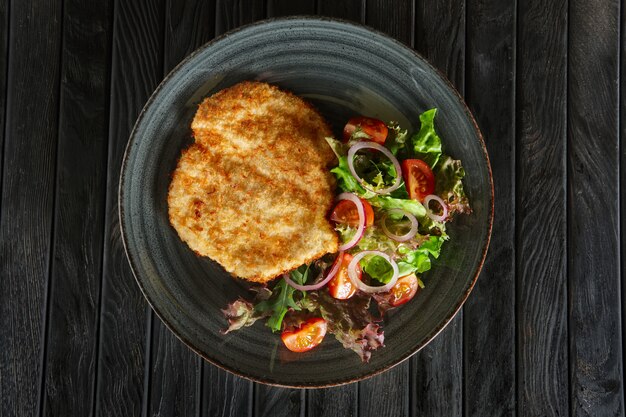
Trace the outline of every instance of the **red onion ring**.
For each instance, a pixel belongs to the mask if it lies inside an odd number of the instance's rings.
[[[358,182],[366,189],[377,194],[387,194],[397,189],[401,186],[402,174],[399,162],[389,150],[383,146],[375,142],[367,141],[356,142],[348,151],[347,161],[351,173]],[[362,149],[374,149],[384,154],[393,164],[396,171],[396,178],[393,185],[385,189],[377,190],[372,189],[370,184],[369,184],[363,179],[357,175],[353,162],[355,154]]]
[[[337,197],[337,201],[346,200],[353,202],[356,206],[359,218],[359,225],[355,234],[353,238],[349,241],[339,246],[338,250],[343,251],[347,250],[355,246],[362,237],[365,229],[365,224],[366,220],[365,215],[365,210],[362,202],[355,194],[351,193],[342,193]]]
[[[399,242],[403,242],[407,241],[411,239],[417,234],[418,226],[418,222],[415,216],[408,212],[401,209],[397,208],[395,209],[391,209],[386,212],[381,221],[382,228],[385,235],[394,240]],[[389,231],[386,225],[386,220],[389,215],[394,213],[401,214],[405,217],[407,217],[411,223],[411,228],[406,234],[402,235],[396,235]]]
[[[439,197],[433,194],[426,196],[423,203],[427,213],[428,217],[434,221],[443,222],[447,218],[448,212],[448,208],[445,202]],[[429,206],[431,200],[437,201],[441,206],[443,211],[442,215],[437,215],[433,213]]]
[[[348,276],[352,284],[362,291],[368,293],[387,292],[394,286],[398,279],[399,271],[397,264],[386,254],[380,251],[363,251],[355,255],[348,266]],[[364,257],[370,255],[382,256],[392,267],[393,271],[393,275],[389,283],[382,286],[371,286],[367,285],[357,278],[356,268],[359,266],[359,261]]]
[[[288,273],[283,275],[283,277],[288,284],[294,288],[301,291],[307,291],[316,290],[321,288],[325,285],[336,275],[340,268],[342,262],[338,262],[336,260],[333,265],[327,276],[321,281],[317,283],[308,285],[302,285],[298,284],[291,280]],[[337,256],[342,261],[344,253],[340,251]]]

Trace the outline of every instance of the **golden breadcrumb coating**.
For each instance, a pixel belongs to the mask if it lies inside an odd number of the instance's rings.
[[[168,201],[170,222],[183,240],[199,255],[207,256],[218,262],[231,274],[256,282],[266,282],[305,263],[338,250],[338,238],[327,218],[327,213],[333,203],[335,182],[328,168],[336,163],[335,156],[324,138],[333,135],[327,124],[312,106],[296,96],[265,83],[243,82],[214,94],[201,103],[192,123],[195,143],[183,151],[169,188]]]

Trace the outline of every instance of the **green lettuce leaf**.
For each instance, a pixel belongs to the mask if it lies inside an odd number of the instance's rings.
[[[389,187],[397,177],[397,173],[393,163],[386,158],[371,157],[359,154],[354,159],[354,166],[360,177],[370,185],[368,188],[375,189],[383,189]],[[326,140],[334,152],[338,159],[338,165],[329,171],[335,175],[339,188],[345,192],[352,192],[363,198],[371,198],[377,194],[364,188],[352,174],[349,168],[347,157],[348,145],[327,136]],[[403,198],[408,195],[405,188],[401,187],[402,189],[396,190],[394,196],[396,197]]]
[[[444,156],[441,160],[438,168],[435,173],[436,183],[435,190],[436,194],[442,198],[447,203],[450,215],[457,213],[471,213],[468,199],[464,191],[462,180],[465,176],[465,172],[463,168],[460,160],[455,160],[448,156]]]
[[[408,137],[408,130],[402,129],[397,122],[390,122],[388,125],[388,136],[384,145],[395,155],[401,154],[405,149],[406,142]]]
[[[446,238],[442,236],[431,236],[428,240],[421,244],[420,247],[407,253],[397,262],[400,273],[399,274],[401,277],[407,275],[413,272],[418,273],[422,273],[431,269],[431,261],[430,256],[438,259],[441,249],[441,247]]]
[[[337,180],[337,183],[340,189],[345,192],[353,192],[360,196],[365,195],[367,192],[351,174],[347,161],[347,153],[348,149],[347,145],[331,137],[326,137],[325,139],[335,154],[338,160],[338,165],[329,171],[334,174]],[[369,193],[372,195],[375,193]]]
[[[305,264],[290,272],[290,278],[296,283],[301,285],[305,285],[309,277],[311,269],[310,270],[310,266],[311,265]]]
[[[344,156],[339,157],[339,165],[329,171],[335,175],[339,188],[344,192],[352,192],[363,198],[370,198],[376,194],[363,188],[350,172],[347,162],[347,157]]]
[[[426,216],[426,211],[423,205],[419,201],[406,199],[396,198],[389,196],[378,196],[378,195],[367,200],[373,206],[384,210],[395,209],[395,208],[402,209],[412,214],[418,218],[418,221]]]
[[[393,275],[393,269],[389,263],[385,259],[380,256],[366,256],[360,261],[360,265],[365,273],[377,281],[384,284],[388,283],[391,279]]]
[[[294,301],[294,295],[297,290],[287,284],[284,278],[277,283],[271,291],[271,296],[255,305],[254,310],[256,315],[269,315],[266,325],[274,332],[281,330],[283,320],[286,314],[290,309],[295,310],[300,310],[299,305]],[[309,265],[304,265],[290,273],[290,277],[297,283],[303,285],[308,278],[309,270]]]
[[[411,156],[422,160],[429,164],[433,168],[435,167],[442,153],[442,147],[441,140],[435,131],[434,120],[437,112],[436,108],[424,112],[420,116],[420,130],[410,138],[410,150]]]

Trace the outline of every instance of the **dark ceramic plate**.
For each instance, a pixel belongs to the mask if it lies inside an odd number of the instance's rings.
[[[474,285],[484,260],[490,236],[493,212],[493,189],[489,161],[479,130],[460,96],[436,70],[415,52],[389,37],[364,27],[340,21],[314,18],[289,18],[260,22],[229,33],[199,49],[171,72],[152,96],[139,117],[127,148],[121,178],[119,201],[123,239],[133,272],[143,292],[157,314],[182,341],[207,360],[238,375],[265,383],[298,387],[318,387],[346,383],[374,375],[403,361],[423,347],[438,334],[458,311]],[[363,365],[355,353],[345,349],[330,335],[319,348],[305,354],[292,355],[284,348],[280,339],[261,323],[225,336],[219,332],[227,325],[220,310],[239,296],[248,297],[245,284],[230,277],[216,262],[197,256],[180,240],[168,221],[166,197],[171,174],[182,149],[191,142],[190,122],[201,98],[238,82],[251,79],[269,82],[291,91],[315,104],[338,133],[349,116],[362,114],[400,122],[402,126],[414,129],[422,111],[435,107],[439,108],[436,124],[447,153],[462,160],[467,173],[465,184],[474,211],[472,215],[459,217],[449,228],[450,239],[432,270],[424,275],[426,287],[415,300],[389,315],[384,325],[386,346],[373,353],[370,363]]]

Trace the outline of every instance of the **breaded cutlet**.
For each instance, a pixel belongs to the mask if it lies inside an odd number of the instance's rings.
[[[329,168],[336,163],[335,156],[324,138],[333,135],[326,122],[312,106],[300,98],[269,84],[257,82],[242,82],[208,97],[200,105],[191,125],[195,142],[182,153],[169,188],[168,201],[170,222],[181,238],[199,255],[207,256],[221,264],[230,274],[256,282],[267,282],[294,268],[338,250],[338,238],[327,218],[327,213],[333,204],[335,183]]]

